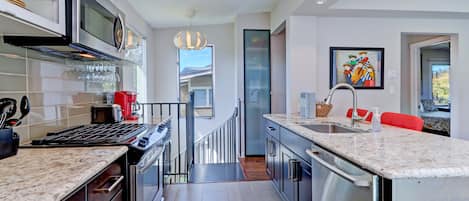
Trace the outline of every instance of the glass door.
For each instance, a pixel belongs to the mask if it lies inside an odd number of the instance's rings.
[[[270,54],[270,30],[244,30],[244,82],[245,116],[245,152],[246,156],[257,156],[264,155],[265,140],[264,142],[262,115],[270,113],[271,109],[270,80],[270,69],[271,65]]]

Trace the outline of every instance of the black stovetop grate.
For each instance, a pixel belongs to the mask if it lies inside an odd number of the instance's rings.
[[[93,124],[89,125],[81,126],[69,128],[62,130],[53,132],[49,132],[46,137],[40,140],[35,140],[31,143],[34,145],[39,145],[60,144],[64,145],[69,144],[123,144],[128,143],[135,136],[143,132],[147,129],[147,126],[143,124]]]

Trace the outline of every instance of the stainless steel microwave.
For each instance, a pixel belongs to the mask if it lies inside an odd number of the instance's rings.
[[[50,54],[63,57],[85,60],[101,59],[116,60],[123,59],[125,54],[123,50],[124,49],[126,28],[125,25],[125,15],[109,0],[66,0],[66,35],[61,37],[42,37],[20,36],[4,36],[4,41],[11,44],[25,47],[41,51]]]

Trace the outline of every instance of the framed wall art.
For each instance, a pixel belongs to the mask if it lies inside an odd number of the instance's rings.
[[[352,47],[330,47],[330,89],[339,83],[347,83],[358,89],[384,89],[384,48],[374,48]]]

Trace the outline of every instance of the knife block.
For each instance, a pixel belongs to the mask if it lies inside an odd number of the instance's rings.
[[[13,129],[0,129],[0,159],[3,159],[17,154],[19,143],[19,137],[15,132],[14,134]]]

